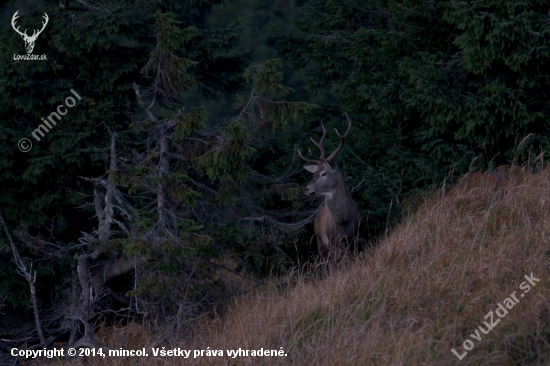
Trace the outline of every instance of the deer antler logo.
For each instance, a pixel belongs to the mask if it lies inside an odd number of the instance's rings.
[[[19,16],[18,15],[18,11],[16,11],[12,18],[11,24],[13,28],[17,33],[21,35],[25,43],[25,47],[28,54],[32,53],[34,48],[36,39],[43,31],[47,24],[49,19],[46,13],[44,15],[45,22],[42,23],[42,29],[38,31],[34,30],[32,35],[28,36],[26,33],[27,30],[24,32],[19,31],[19,25],[16,29],[16,20]]]

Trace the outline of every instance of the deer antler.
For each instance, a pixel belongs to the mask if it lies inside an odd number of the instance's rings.
[[[305,157],[301,154],[300,150],[298,148],[298,153],[299,155],[304,161],[312,163],[317,163],[321,160],[317,159],[309,159]]]
[[[298,149],[299,154],[302,159],[308,162],[316,163],[320,162],[325,161],[325,151],[323,143],[324,139],[326,135],[326,130],[322,121],[321,124],[323,130],[323,134],[319,142],[316,142],[311,136],[310,138],[313,143],[319,148],[320,152],[320,157],[318,158],[309,159],[304,157]],[[311,155],[311,150],[309,150],[309,151]]]
[[[42,29],[39,31],[34,31],[32,36],[30,37],[32,38],[36,38],[39,34],[43,33],[42,32],[45,28],[48,23],[49,19],[48,15],[45,13],[43,17],[44,17],[45,21],[46,22],[42,22]]]
[[[327,158],[325,158],[325,150],[323,142],[326,135],[326,130],[324,126],[323,122],[321,122],[321,126],[323,130],[323,134],[318,143],[311,136],[310,138],[313,143],[319,148],[320,154],[319,158],[308,159],[303,156],[299,150],[298,151],[300,157],[305,161],[315,163],[327,161],[331,161],[338,153],[342,148],[351,130],[352,123],[346,112],[345,114],[348,121],[348,127],[344,135],[340,135],[340,133],[335,129],[336,132],[340,139],[340,144],[332,154]]]
[[[310,138],[313,143],[319,148],[320,152],[320,157],[317,159],[320,161],[324,161],[325,159],[325,151],[323,143],[324,139],[326,135],[326,130],[322,121],[321,124],[323,130],[323,134],[319,142],[316,142],[311,136]]]
[[[42,29],[38,31],[34,29],[32,36],[28,36],[26,33],[27,29],[26,28],[24,32],[19,31],[19,27],[18,25],[16,29],[16,21],[19,16],[17,10],[16,12],[12,18],[11,24],[13,29],[25,39],[36,39],[42,32],[45,28],[48,23],[49,19],[48,15],[45,12],[44,17],[45,21],[42,24]]]
[[[326,159],[329,161],[331,161],[343,147],[346,139],[350,133],[352,124],[350,119],[346,112],[345,115],[346,115],[348,122],[348,127],[344,135],[343,136],[339,134],[338,130],[334,129],[340,138],[340,143],[336,150]]]
[[[26,35],[26,31],[25,29],[25,33],[23,33],[19,31],[19,27],[16,28],[15,23],[18,17],[18,11],[16,11],[16,12],[13,16],[11,22],[12,28],[19,34],[24,37],[29,37]]]

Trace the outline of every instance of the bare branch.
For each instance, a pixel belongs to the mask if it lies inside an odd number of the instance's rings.
[[[46,341],[44,335],[38,310],[38,306],[37,302],[35,285],[36,279],[36,270],[33,274],[32,269],[32,262],[28,270],[25,265],[19,254],[12,236],[3,217],[1,210],[0,212],[0,221],[4,228],[14,255],[16,265],[27,281],[29,285],[31,294],[31,299],[34,312],[35,322],[41,345],[46,346]]]

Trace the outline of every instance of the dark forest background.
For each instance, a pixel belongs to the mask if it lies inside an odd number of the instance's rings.
[[[501,164],[524,164],[550,149],[550,5],[548,1],[481,0],[477,1],[287,0],[273,1],[161,0],[1,1],[0,99],[0,350],[7,351],[16,344],[46,345],[63,338],[70,344],[93,344],[95,326],[131,319],[150,324],[168,337],[191,329],[194,319],[207,312],[220,311],[233,295],[316,258],[312,221],[319,202],[303,197],[300,189],[310,178],[296,152],[313,147],[308,138],[320,136],[320,120],[332,129],[345,130],[347,112],[353,122],[350,138],[336,160],[362,215],[360,244],[374,243],[415,201],[414,196],[473,170],[490,170]],[[20,29],[38,29],[46,12],[50,21],[37,39],[33,54],[47,54],[47,61],[15,61],[13,55],[26,54],[23,41],[9,23],[17,10]],[[71,93],[72,88],[83,98],[38,142],[30,135]],[[18,150],[18,140],[29,137],[34,145],[28,153]],[[337,135],[328,133],[327,150],[337,146]]]

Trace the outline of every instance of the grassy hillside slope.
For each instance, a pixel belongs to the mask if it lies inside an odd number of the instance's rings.
[[[211,322],[189,343],[174,345],[183,349],[227,350],[232,349],[284,349],[287,357],[203,357],[187,360],[181,357],[157,357],[159,365],[456,365],[550,365],[550,170],[533,175],[520,168],[503,168],[493,175],[477,173],[468,176],[445,194],[437,193],[428,199],[372,251],[364,254],[346,268],[322,280],[299,277],[285,290],[275,285],[237,301],[224,317]],[[121,359],[98,360],[90,364],[131,364]],[[495,327],[486,334],[482,332],[492,320],[485,316],[492,311]],[[132,360],[138,365],[157,364],[153,358]],[[464,342],[469,351],[460,361],[451,349],[463,356]],[[524,276],[532,274],[536,279],[532,287]],[[146,346],[135,344],[126,348]],[[118,349],[118,343],[108,345]]]

